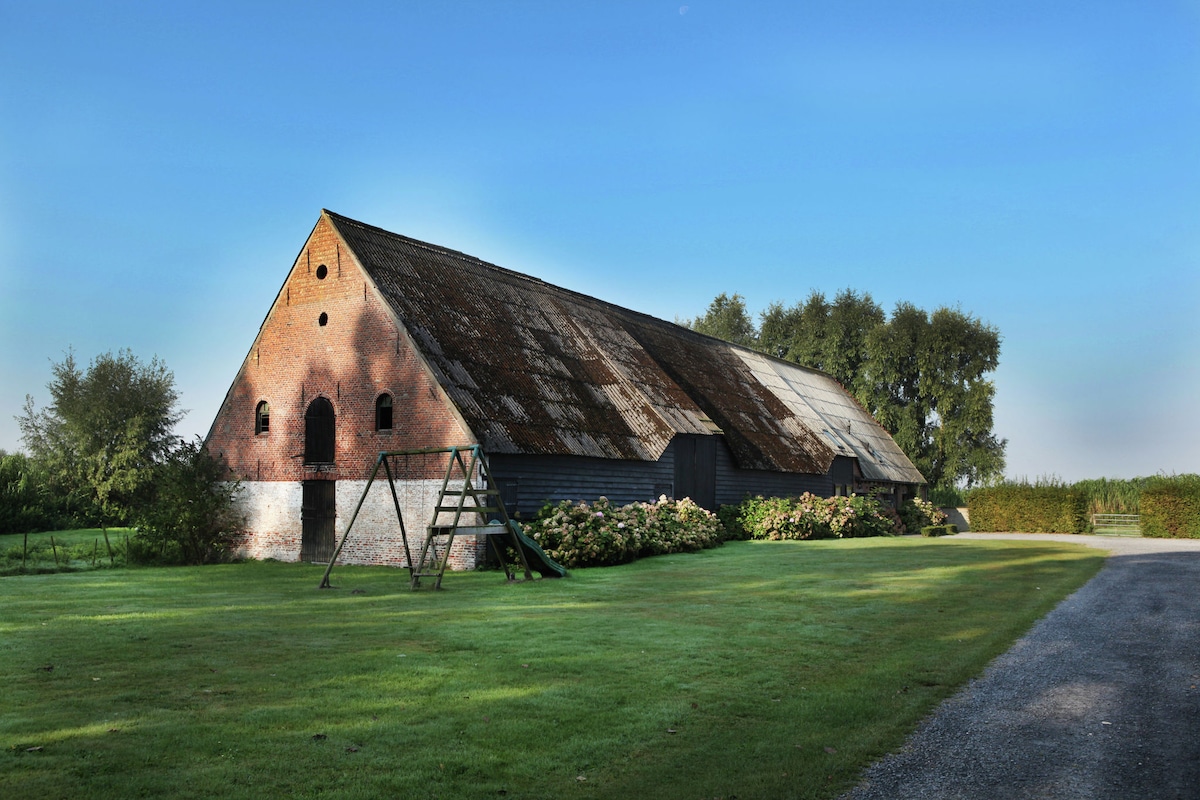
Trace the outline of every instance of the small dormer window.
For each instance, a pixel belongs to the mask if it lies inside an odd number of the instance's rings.
[[[270,426],[270,415],[269,404],[265,401],[260,401],[256,407],[255,426],[255,435],[268,433]]]
[[[375,431],[390,431],[393,426],[393,400],[390,394],[384,393],[377,398],[375,406]]]

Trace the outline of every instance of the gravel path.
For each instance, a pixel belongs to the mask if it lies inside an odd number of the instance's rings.
[[[1094,800],[1200,798],[1200,582],[1200,541],[1086,536],[1005,534],[1002,538],[1056,540],[1087,544],[1111,551],[1107,564],[1095,578],[1060,604],[979,677],[939,707],[910,738],[901,751],[868,768],[862,783],[843,800],[971,799],[1040,798]],[[1000,538],[999,534],[960,534],[955,538]]]

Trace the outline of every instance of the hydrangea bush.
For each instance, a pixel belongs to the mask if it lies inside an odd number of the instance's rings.
[[[534,520],[525,525],[525,530],[555,561],[568,568],[611,565],[630,562],[640,557],[679,552],[693,552],[721,544],[723,528],[717,517],[687,498],[676,501],[663,496],[655,503],[640,502],[616,508],[603,496],[594,503],[564,501],[558,504],[545,506]]]
[[[725,516],[744,531],[748,538],[763,540],[802,540],[892,535],[895,531],[894,523],[882,505],[875,499],[858,495],[824,498],[807,492],[796,498],[748,498],[736,507],[736,513],[726,512]]]

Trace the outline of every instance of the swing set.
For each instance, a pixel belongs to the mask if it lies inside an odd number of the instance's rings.
[[[510,519],[493,480],[481,447],[477,445],[380,452],[349,523],[330,559],[319,588],[330,588],[331,571],[347,540],[381,468],[388,483],[413,590],[420,588],[422,578],[432,578],[433,589],[439,589],[450,560],[452,546],[457,533],[483,534],[510,582],[517,580],[517,566],[521,568],[525,580],[533,580],[531,566],[545,577],[566,577],[566,570],[549,558],[535,541],[525,535],[516,521]],[[415,561],[409,544],[393,462],[403,458],[401,475],[406,508],[411,509],[413,483],[411,460],[419,457],[422,477],[428,473],[428,459],[439,455],[448,456],[443,479],[419,553]],[[443,514],[452,515],[450,524],[439,524]],[[516,554],[512,561],[506,550]]]

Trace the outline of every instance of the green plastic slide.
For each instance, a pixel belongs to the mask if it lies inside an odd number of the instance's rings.
[[[567,577],[568,573],[566,569],[551,559],[542,549],[535,540],[525,535],[519,523],[511,519],[509,523],[516,534],[529,567],[538,572],[545,578],[558,578]]]

